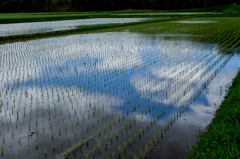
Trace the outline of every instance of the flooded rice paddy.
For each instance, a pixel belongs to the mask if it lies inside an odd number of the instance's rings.
[[[18,23],[12,24],[0,24],[0,37],[17,35],[30,34],[41,33],[57,31],[66,30],[77,29],[78,26],[88,25],[105,24],[123,23],[136,22],[142,21],[150,19],[154,19],[152,18],[96,18],[92,19],[88,19],[72,20],[55,21],[41,22]]]
[[[181,158],[186,155],[187,147],[186,140],[189,146],[195,142],[194,137],[210,123],[215,111],[225,96],[231,82],[238,70],[240,57],[239,53],[233,55],[229,54],[223,54],[220,47],[215,44],[200,43],[183,36],[171,38],[159,34],[151,35],[127,32],[110,32],[106,33],[85,34],[36,40],[0,45],[0,75],[1,79],[0,88],[0,112],[1,120],[0,124],[1,152],[0,158],[66,158],[120,158],[130,158],[147,155],[152,158]],[[146,154],[144,150],[152,150],[151,154]]]

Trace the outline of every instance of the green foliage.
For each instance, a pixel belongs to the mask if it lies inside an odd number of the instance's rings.
[[[57,1],[51,0],[15,0],[11,1],[11,0],[5,2],[1,0],[0,5],[4,3],[3,7],[8,7],[0,11],[5,12],[15,12],[24,11],[26,12],[39,11],[39,9],[47,8],[46,11],[57,10],[55,9],[61,6],[68,6],[70,10],[81,11],[106,11],[119,10],[131,8],[136,9],[146,9],[165,10],[186,9],[193,8],[210,7],[218,5],[222,5],[231,4],[235,2],[234,0],[222,1],[224,0],[195,0],[197,1],[189,0],[147,0],[104,0],[70,0],[65,1],[61,0]],[[21,2],[22,7],[18,7]]]
[[[38,11],[40,6],[39,5],[39,0],[32,0],[32,9],[36,11],[37,9]]]
[[[217,12],[221,12],[224,11],[224,10],[229,8],[231,5],[225,5],[221,6],[208,7],[200,8],[186,9],[177,10],[174,12],[215,12],[213,11]]]
[[[0,12],[17,12],[21,11],[21,7],[20,2],[19,0],[7,0],[9,1],[5,1],[1,4],[0,5]]]
[[[223,10],[223,13],[240,13],[240,6],[235,4],[232,5],[227,8],[228,9]]]

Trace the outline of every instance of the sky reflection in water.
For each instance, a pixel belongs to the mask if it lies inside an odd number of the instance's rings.
[[[198,90],[206,80],[207,80],[229,55],[225,55],[201,80],[195,82],[202,73],[222,55],[217,45],[200,43],[184,38],[166,38],[161,35],[149,35],[125,32],[111,32],[109,33],[72,35],[70,36],[44,39],[1,45],[0,48],[1,54],[0,59],[1,73],[2,80],[0,85],[2,105],[7,115],[3,120],[8,121],[10,117],[13,122],[17,118],[16,113],[11,114],[14,101],[19,109],[19,115],[21,119],[23,115],[22,108],[28,105],[32,105],[33,110],[39,107],[54,109],[56,105],[59,112],[60,110],[59,106],[63,107],[63,111],[69,111],[66,106],[73,107],[72,112],[74,114],[73,110],[81,111],[86,113],[91,110],[90,105],[105,107],[105,111],[112,112],[122,111],[126,112],[136,105],[136,110],[132,114],[136,115],[149,106],[154,109],[140,120],[143,122],[148,121],[152,118],[165,107],[166,111],[165,116],[158,121],[158,125],[162,125],[172,117],[180,107],[184,106],[184,120],[179,120],[179,125],[184,124],[185,131],[193,125],[204,128],[210,121],[217,107],[223,99],[227,85],[236,74],[239,66],[239,54],[234,55],[227,64],[218,74],[211,83],[206,90],[203,91],[188,109],[186,109],[187,102]],[[183,95],[183,91],[192,83],[196,82],[194,87],[189,88],[189,92]],[[59,120],[61,121],[62,116],[58,116]],[[7,129],[2,131],[6,133]],[[176,101],[177,97],[181,98]]]

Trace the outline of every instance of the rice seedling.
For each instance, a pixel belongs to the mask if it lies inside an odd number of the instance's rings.
[[[97,146],[98,146],[99,153],[100,155],[100,149],[101,143],[99,142]]]
[[[152,140],[149,140],[149,146],[151,149],[152,144]]]
[[[152,139],[153,143],[154,144],[155,144],[156,138],[153,134],[153,141]]]
[[[117,130],[116,133],[116,138],[118,138],[119,130]]]
[[[124,151],[126,154],[126,141],[124,141]]]
[[[132,141],[131,137],[129,137],[128,141],[129,139],[129,145],[131,148]]]
[[[140,156],[139,154],[140,158],[142,158],[142,154],[143,154],[142,150],[140,150]]]
[[[161,138],[163,138],[163,127],[161,127]]]
[[[113,136],[112,132],[111,135],[111,141],[112,143]]]
[[[95,148],[92,148],[93,157],[95,154]]]
[[[99,136],[100,137],[101,128],[99,127],[98,126]]]
[[[69,149],[65,148],[66,157],[68,157],[68,150]]]
[[[45,146],[44,148],[44,150],[45,156],[47,154],[47,150]]]
[[[83,154],[85,155],[85,159],[88,159],[88,154]]]
[[[145,151],[147,151],[148,147],[149,146],[145,145]]]
[[[121,153],[120,155],[121,151],[121,147],[119,145],[118,150],[119,158],[121,158]]]
[[[73,144],[73,149],[75,153],[76,150],[76,144]]]
[[[115,158],[114,155],[115,157],[115,152],[112,153],[113,159]]]
[[[105,150],[107,150],[107,137],[104,138],[105,142]]]

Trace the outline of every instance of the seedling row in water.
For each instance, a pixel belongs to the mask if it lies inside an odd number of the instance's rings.
[[[1,150],[3,158],[9,157],[55,157],[65,152],[65,156],[80,157],[88,157],[92,155],[96,157],[118,157],[121,152],[127,152],[123,155],[128,156],[136,147],[136,155],[143,155],[154,142],[163,137],[163,132],[167,130],[172,123],[179,115],[179,108],[185,110],[214,77],[232,55],[225,56],[215,45],[198,43],[181,39],[167,40],[155,34],[155,39],[142,34],[108,33],[102,34],[78,35],[60,38],[45,39],[19,43],[1,45],[0,49],[2,53],[0,57],[1,63],[1,94],[1,135],[2,139]],[[229,42],[226,47],[233,45],[228,51],[232,51],[239,43]],[[95,154],[99,148],[100,155]],[[96,38],[102,39],[100,43]],[[157,127],[153,128],[154,123]],[[195,87],[197,91],[193,91]]]

